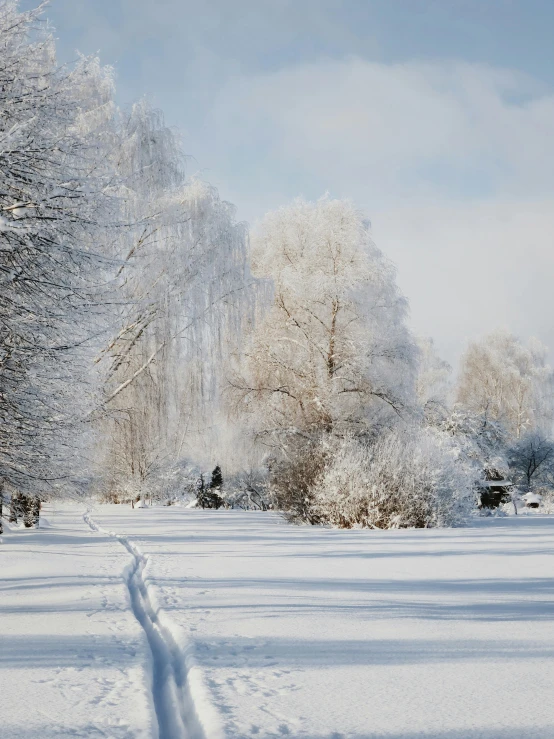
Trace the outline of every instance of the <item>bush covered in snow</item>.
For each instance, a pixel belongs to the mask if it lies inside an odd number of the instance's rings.
[[[274,507],[275,503],[268,482],[268,471],[265,466],[257,469],[244,469],[227,477],[223,492],[224,501],[228,507],[246,510],[268,510]]]
[[[318,478],[314,487],[314,507],[322,519],[334,525],[346,528],[357,526],[377,528],[437,527],[458,525],[465,520],[474,502],[472,473],[459,456],[459,451],[450,438],[436,431],[422,428],[400,427],[383,435],[373,446],[349,437],[336,443],[330,452],[322,474]]]
[[[314,490],[325,466],[325,462],[329,451],[319,438],[315,439],[303,436],[286,445],[278,460],[272,462],[270,474],[270,484],[277,508],[285,513],[289,520],[297,522],[305,521],[314,524],[321,522],[321,513],[316,510]]]
[[[341,439],[329,437],[318,444],[298,452],[279,467],[274,478],[278,485],[277,498],[290,519],[329,524],[343,528],[364,527],[385,529],[392,528],[452,526],[463,523],[474,504],[474,473],[460,456],[458,448],[449,436],[436,430],[419,427],[403,426],[385,433],[374,443],[350,436]]]

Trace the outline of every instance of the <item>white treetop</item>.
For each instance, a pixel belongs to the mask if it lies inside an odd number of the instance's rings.
[[[535,339],[526,348],[514,335],[498,330],[481,340],[471,343],[462,359],[456,399],[460,405],[493,421],[500,422],[510,434],[518,439],[525,430],[540,429],[550,433],[553,417],[553,373],[546,361],[546,349]]]
[[[350,426],[362,430],[382,426],[393,415],[405,413],[413,397],[415,349],[405,323],[407,304],[396,285],[394,269],[372,242],[367,221],[350,202],[325,198],[315,203],[300,201],[267,215],[253,239],[252,259],[255,276],[273,281],[274,295],[270,308],[255,328],[240,371],[233,381],[234,394],[239,406],[256,414],[259,429],[266,432],[299,430],[337,430]]]

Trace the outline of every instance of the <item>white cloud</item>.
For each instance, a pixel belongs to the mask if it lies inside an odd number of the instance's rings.
[[[259,130],[268,130],[271,146],[262,156],[285,158],[295,167],[307,168],[334,188],[346,189],[364,185],[370,194],[380,194],[384,184],[390,197],[432,187],[436,183],[455,192],[474,188],[471,179],[487,180],[476,185],[491,190],[524,191],[541,189],[551,178],[548,156],[554,154],[554,139],[551,134],[554,117],[554,95],[541,90],[533,80],[515,72],[462,63],[418,63],[387,65],[354,59],[307,64],[264,75],[234,78],[223,89],[212,112],[220,141],[231,148],[243,136],[259,140]]]
[[[399,283],[410,300],[414,328],[420,333],[433,335],[449,361],[455,361],[468,340],[501,326],[524,337],[535,335],[554,349],[553,294],[554,266],[554,199],[546,198],[529,201],[499,198],[480,202],[451,203],[423,201],[376,212],[373,219],[375,241],[399,266]]]
[[[227,180],[243,217],[254,219],[277,204],[264,193],[283,193],[281,200],[301,194],[313,198],[328,190],[334,195],[352,198],[371,215],[378,245],[397,263],[400,283],[412,304],[413,321],[417,330],[434,336],[452,362],[467,339],[501,325],[524,335],[536,333],[554,349],[554,331],[550,317],[554,309],[550,282],[554,274],[554,135],[554,95],[527,76],[508,70],[454,62],[381,65],[354,58],[295,66],[272,74],[236,77],[225,86],[214,105],[210,131],[216,154],[234,174]]]

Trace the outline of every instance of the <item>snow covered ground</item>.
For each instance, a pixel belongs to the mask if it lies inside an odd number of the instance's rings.
[[[158,508],[137,510],[115,506],[98,506],[83,519],[84,507],[64,506],[45,514],[50,527],[39,531],[9,531],[0,549],[1,569],[0,736],[21,739],[60,737],[154,737],[159,719],[162,739],[305,737],[311,739],[539,739],[554,738],[554,517],[532,515],[479,521],[466,529],[413,531],[342,531],[289,526],[274,514]],[[151,691],[151,673],[156,676],[156,689]]]
[[[111,540],[92,535],[83,520],[83,506],[47,511],[41,522],[45,529],[7,531],[0,547],[0,735],[3,739],[52,739],[60,737],[112,737],[116,739],[153,737],[155,722],[151,708],[149,651],[141,629],[129,607],[128,592],[121,575],[129,560],[125,551]]]

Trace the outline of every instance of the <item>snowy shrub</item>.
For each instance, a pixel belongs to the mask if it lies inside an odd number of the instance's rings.
[[[274,500],[269,485],[268,472],[267,468],[243,470],[227,478],[223,494],[226,504],[231,508],[237,508],[245,510],[268,510],[274,507]]]
[[[545,486],[535,487],[534,491],[537,496],[539,496],[540,503],[539,510],[541,513],[552,514],[554,513],[554,490],[550,487]]]
[[[130,475],[125,479],[115,478],[109,470],[104,478],[100,478],[96,493],[97,498],[101,503],[120,504],[130,504],[141,499],[148,499],[154,503],[163,505],[180,504],[187,504],[196,497],[200,472],[198,467],[185,459],[175,461],[170,459],[152,468],[145,479]]]
[[[102,504],[119,504],[126,501],[122,500],[122,496],[113,490],[99,492],[97,496],[98,502]]]
[[[313,524],[321,522],[321,515],[315,508],[314,486],[324,470],[326,455],[325,445],[318,441],[304,438],[288,444],[279,460],[273,463],[270,475],[270,484],[277,508],[282,511],[289,520],[296,522],[305,521]]]
[[[509,477],[509,470],[506,454],[508,439],[506,432],[502,424],[488,419],[486,415],[474,413],[463,408],[459,405],[455,405],[451,410],[442,417],[428,420],[428,425],[451,437],[463,456],[474,465],[478,477],[482,479],[504,479]]]
[[[470,469],[461,459],[457,447],[448,436],[437,431],[423,428],[400,428],[384,434],[373,446],[350,437],[333,442],[327,452],[324,468],[315,481],[312,490],[312,517],[345,528],[357,526],[376,528],[439,527],[462,524],[474,503],[473,476]]]

